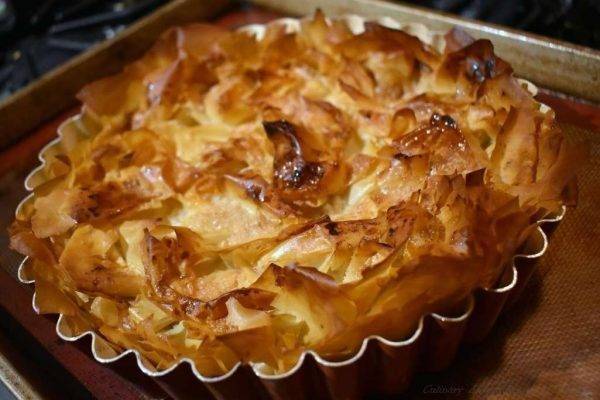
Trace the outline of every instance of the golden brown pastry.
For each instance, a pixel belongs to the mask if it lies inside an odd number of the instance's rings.
[[[406,33],[367,22],[363,33],[353,34],[342,20],[327,22],[320,12],[303,22],[298,33],[287,33],[282,25],[269,25],[260,41],[250,33],[225,31],[205,24],[168,30],[145,56],[119,74],[87,85],[80,93],[84,115],[96,126],[94,134],[67,145],[44,166],[48,181],[37,188],[11,228],[12,247],[33,259],[38,304],[43,312],[61,312],[87,324],[117,346],[137,349],[160,370],[187,356],[202,374],[216,376],[226,372],[239,361],[259,363],[268,371],[280,372],[290,368],[306,348],[335,360],[350,356],[365,337],[374,334],[397,340],[411,333],[422,315],[454,306],[478,287],[491,287],[538,220],[566,203],[579,152],[567,146],[550,110],[543,108],[514,76],[508,64],[493,54],[492,43],[449,33],[443,54]]]

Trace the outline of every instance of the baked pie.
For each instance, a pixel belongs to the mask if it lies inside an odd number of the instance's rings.
[[[478,288],[494,286],[505,267],[539,219],[573,200],[574,169],[581,151],[566,143],[551,110],[535,101],[526,84],[513,76],[511,66],[495,55],[489,40],[473,40],[453,30],[438,49],[407,33],[368,22],[358,33],[341,20],[328,20],[319,12],[293,28],[271,23],[260,37],[245,31],[232,32],[199,24],[168,30],[148,53],[116,75],[91,83],[78,94],[89,135],[61,139],[60,152],[49,158],[42,170],[46,178],[20,210],[11,229],[11,247],[29,257],[36,283],[36,302],[42,312],[61,313],[99,333],[117,348],[135,348],[160,371],[187,357],[204,376],[221,376],[240,361],[250,362],[273,374],[288,370],[307,349],[333,360],[349,358],[369,334],[397,340],[411,334],[422,315],[454,307]]]

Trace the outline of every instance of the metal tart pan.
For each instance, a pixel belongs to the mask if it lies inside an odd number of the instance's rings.
[[[495,287],[477,289],[463,301],[458,311],[451,315],[433,313],[421,317],[414,332],[402,340],[390,340],[377,335],[366,337],[359,349],[350,359],[330,361],[312,351],[303,352],[293,367],[284,373],[275,375],[264,373],[260,365],[238,363],[228,372],[219,376],[204,376],[196,368],[191,359],[183,358],[167,368],[158,369],[135,349],[119,349],[92,329],[83,329],[63,314],[59,314],[56,326],[57,335],[65,341],[76,341],[89,336],[91,340],[91,353],[99,363],[112,363],[125,358],[133,359],[143,373],[156,378],[174,398],[197,398],[200,393],[209,394],[218,399],[246,398],[255,399],[358,399],[371,394],[388,395],[400,393],[409,385],[413,375],[421,371],[438,371],[446,368],[451,362],[461,344],[481,341],[491,330],[499,315],[515,302],[533,272],[536,260],[544,254],[548,246],[548,236],[564,216],[567,207],[563,207],[560,213],[539,221],[518,254],[514,256]],[[94,134],[94,122],[83,113],[66,120],[58,129],[58,137],[43,148],[39,155],[40,165],[29,174],[25,181],[25,188],[30,191],[49,179],[44,170],[46,160],[66,150],[80,139]],[[420,24],[401,24],[390,18],[381,18],[375,22],[390,28],[404,30],[440,51],[445,47],[444,34],[432,31]],[[354,14],[341,17],[356,35],[363,30],[365,19]],[[19,281],[26,284],[34,283],[26,257],[18,270]],[[300,29],[299,19],[283,18],[269,23],[284,25],[289,32]],[[266,25],[248,25],[239,29],[262,38]],[[16,215],[33,198],[31,193],[17,207]],[[538,90],[529,82],[520,80],[534,96]],[[34,293],[32,301],[33,309],[39,312]],[[542,110],[549,110],[542,103]]]

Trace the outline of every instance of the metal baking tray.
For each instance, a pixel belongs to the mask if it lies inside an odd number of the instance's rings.
[[[411,7],[371,0],[324,0],[286,1],[257,0],[251,2],[271,9],[282,15],[302,15],[312,13],[317,6],[329,15],[356,13],[370,18],[391,17],[400,22],[422,22],[433,29],[446,30],[455,25],[461,26],[474,36],[488,38],[493,41],[499,54],[513,64],[518,75],[532,81],[541,87],[550,89],[593,102],[600,102],[600,52],[496,26],[466,20],[442,14]],[[85,83],[113,72],[143,52],[160,32],[169,26],[212,17],[233,5],[227,1],[205,2],[198,0],[175,0],[152,15],[134,25],[117,37],[78,57],[12,97],[0,105],[0,148],[5,144],[14,142],[41,123],[74,104],[74,93]],[[57,101],[44,102],[53,104],[40,107],[39,101],[60,87]],[[537,56],[544,62],[530,63],[530,59]],[[429,318],[424,321],[424,329],[433,324]],[[176,385],[167,390],[176,396]],[[458,344],[463,332],[453,339]],[[482,334],[469,333],[466,337],[474,337]],[[449,355],[442,357],[450,359],[453,351]],[[373,345],[365,345],[365,351]],[[531,272],[531,268],[526,266],[526,271]]]

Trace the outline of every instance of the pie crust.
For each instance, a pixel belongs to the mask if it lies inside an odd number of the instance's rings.
[[[91,83],[81,91],[82,113],[44,154],[44,163],[28,180],[34,192],[20,207],[11,230],[11,247],[29,257],[27,275],[36,280],[36,309],[68,317],[73,332],[95,331],[113,354],[132,348],[157,370],[165,370],[185,358],[205,377],[223,376],[241,362],[259,366],[263,373],[276,374],[290,370],[308,350],[327,360],[342,360],[355,355],[368,336],[397,340],[411,336],[425,314],[453,311],[478,288],[493,288],[539,220],[572,203],[574,175],[582,149],[566,143],[550,109],[534,100],[531,85],[514,77],[510,65],[495,55],[490,41],[473,39],[455,30],[442,37],[419,25],[406,32],[390,20],[369,23],[357,17],[327,20],[319,11],[310,19],[281,21],[231,32],[209,25],[194,25],[168,30],[142,59],[126,67],[122,73]]]

